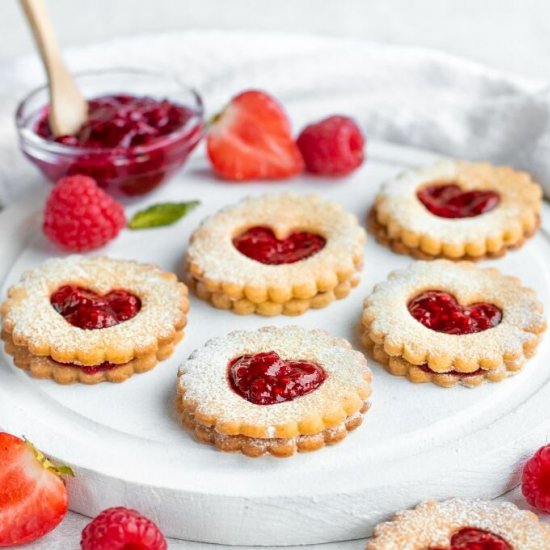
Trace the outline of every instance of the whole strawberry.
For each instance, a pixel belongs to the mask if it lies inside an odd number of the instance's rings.
[[[127,549],[146,550],[167,550],[167,543],[162,533],[154,523],[134,510],[122,507],[113,507],[103,511],[84,528],[81,539],[81,550],[123,550]]]
[[[364,159],[364,138],[357,124],[349,117],[334,115],[304,128],[297,139],[297,144],[303,157],[307,171],[320,175],[331,176],[343,176],[349,174],[360,166]]]
[[[0,547],[8,547],[33,541],[45,535],[59,524],[67,512],[68,502],[67,492],[61,474],[73,475],[69,468],[55,466],[39,451],[30,443],[7,433],[0,432]]]
[[[207,151],[214,171],[221,177],[228,180],[241,181],[259,179],[282,179],[298,174],[303,170],[303,162],[299,151],[292,137],[291,126],[286,114],[280,105],[273,97],[262,91],[250,90],[235,96],[224,110],[215,117],[207,137]]]
[[[53,242],[65,250],[76,252],[91,250],[101,247],[116,237],[119,232],[126,224],[124,211],[121,205],[96,185],[95,180],[87,176],[76,175],[63,178],[57,183],[50,193],[45,206],[43,229],[46,236]]]

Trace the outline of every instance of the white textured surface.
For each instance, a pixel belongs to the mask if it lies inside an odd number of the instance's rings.
[[[425,52],[370,46],[371,54],[364,57],[361,46],[350,47],[323,39],[296,39],[269,35],[259,39],[234,35],[228,38],[218,34],[191,33],[184,35],[114,42],[109,46],[89,47],[71,52],[68,59],[73,67],[102,67],[108,59],[110,64],[141,64],[171,66],[185,72],[188,81],[200,86],[207,96],[211,110],[217,108],[229,95],[244,85],[263,85],[273,90],[287,105],[297,123],[302,124],[310,118],[333,110],[356,111],[362,116],[369,114],[369,135],[378,133],[377,112],[395,119],[394,137],[401,142],[422,142],[417,130],[417,121],[432,120],[432,138],[428,145],[447,152],[465,155],[464,143],[468,143],[479,152],[476,156],[512,158],[520,143],[530,152],[532,135],[543,136],[546,129],[544,84],[519,84],[492,71],[461,62],[451,61],[445,56],[436,56],[433,64],[416,74],[411,70],[417,58],[424,58]],[[11,117],[16,100],[24,92],[41,81],[42,73],[35,59],[4,66],[0,83],[0,129],[2,198],[7,200],[38,183],[39,178],[16,152]],[[486,27],[487,17],[466,17],[468,24],[463,26],[462,40],[453,40],[448,28],[439,26],[419,10],[417,23],[443,29],[450,51],[461,52],[458,45],[470,46],[472,56],[482,51],[486,61],[502,56],[501,43],[491,40]],[[515,34],[521,14],[529,12],[522,3],[516,16],[509,13],[511,58],[518,69],[529,63],[529,74],[535,75],[548,59],[541,53],[546,50],[537,41],[526,57],[521,52],[544,34],[529,31],[524,34],[530,40],[518,40]],[[77,549],[79,532],[85,520],[73,514],[56,533],[29,547],[36,549]],[[527,120],[531,125],[526,139],[525,126],[510,134],[507,142],[493,147],[493,135],[503,134],[499,125],[487,136],[484,112],[501,112],[504,105],[510,112],[506,119]],[[439,83],[438,95],[426,94],[425,98],[409,98],[409,89],[424,85],[427,77]],[[460,90],[464,96],[481,93],[483,100],[467,117],[464,109],[471,104],[462,97],[450,96],[445,92],[453,88]],[[496,469],[490,476],[491,483],[503,489],[518,479],[516,475],[504,480],[501,470]],[[402,101],[384,103],[385,90],[392,81],[400,92]],[[447,107],[435,125],[429,111],[433,100]],[[377,60],[388,70],[373,81],[368,68]],[[363,547],[363,541],[318,547],[356,550]],[[472,23],[488,47],[478,51],[479,43],[470,40]],[[430,35],[413,22],[409,27],[413,35],[410,40]],[[172,542],[171,548],[202,549],[204,545]],[[328,78],[315,77],[315,59],[319,59],[324,71]],[[303,98],[317,89],[321,92],[317,99],[304,104]],[[387,38],[397,26],[375,25],[389,34],[376,36]],[[382,20],[396,23],[390,6]],[[374,99],[361,91],[366,84],[376,93]],[[451,139],[441,131],[442,126],[455,129]],[[436,11],[441,20],[449,21],[444,7]],[[541,92],[535,96],[526,96],[521,92],[526,88]],[[473,461],[470,468],[473,480],[480,466]],[[409,485],[403,484],[398,491],[400,498],[408,492]],[[541,444],[549,435],[546,430],[536,435]],[[506,11],[500,2],[493,3],[491,10]],[[511,425],[521,425],[518,415],[514,415]],[[541,26],[546,19],[535,14],[534,18]],[[334,502],[336,519],[342,503]],[[522,447],[525,454],[535,447],[530,444]],[[12,225],[18,218],[21,212],[13,212]],[[430,482],[427,488],[436,491],[438,485]],[[469,7],[478,13],[479,2]],[[457,493],[463,480],[457,480],[455,485]],[[1,245],[13,248],[13,243],[4,241]],[[366,75],[358,74],[357,67],[366,70]],[[165,263],[174,266],[173,258],[167,258]],[[472,127],[479,137],[472,141]],[[285,85],[277,77],[286,74]],[[524,506],[516,491],[514,499]],[[503,459],[509,457],[508,451],[502,450]],[[205,320],[198,314],[197,323]],[[124,413],[124,406],[116,408]],[[355,72],[349,76],[349,67]]]
[[[366,536],[372,525],[396,509],[409,507],[421,499],[454,496],[496,496],[517,482],[515,470],[523,457],[545,440],[549,426],[526,420],[537,418],[548,397],[542,389],[550,374],[543,366],[549,340],[542,341],[540,352],[516,378],[470,390],[459,388],[448,390],[429,385],[418,386],[390,375],[370,361],[374,374],[372,406],[363,425],[339,445],[283,461],[269,458],[258,460],[218,452],[196,442],[178,426],[172,407],[178,362],[214,335],[262,326],[296,324],[297,319],[242,317],[215,310],[200,300],[192,299],[187,335],[174,356],[152,372],[134,377],[121,385],[63,387],[48,381],[33,380],[4,361],[0,368],[0,417],[7,430],[24,433],[47,451],[78,467],[79,477],[70,483],[72,509],[93,515],[106,506],[121,503],[139,508],[157,520],[167,534],[194,539],[229,541],[238,545],[258,543],[291,544]],[[178,225],[145,233],[127,232],[105,249],[105,254],[159,263],[164,270],[178,270],[186,240],[200,219],[245,194],[265,194],[265,185],[230,186],[204,177],[205,161],[198,154],[184,171],[149,200],[202,197],[203,204]],[[433,161],[433,155],[370,143],[370,161],[352,177],[338,182],[320,182],[318,178],[302,177],[285,184],[290,190],[302,193],[317,187],[327,199],[341,202],[345,208],[364,220],[380,182],[407,164]],[[297,320],[305,328],[322,328],[359,346],[357,328],[363,299],[375,283],[385,278],[388,272],[408,264],[411,259],[391,253],[370,239],[367,244],[362,284],[346,298],[323,310],[309,311]],[[523,276],[524,283],[537,289],[546,309],[550,310],[550,274],[547,259],[550,245],[541,233],[523,249],[494,262],[502,271]],[[37,233],[22,251],[13,239],[2,243],[2,268],[9,271],[5,286],[18,279],[21,272],[58,253]],[[0,219],[19,235],[26,236],[22,228],[35,217],[32,202],[17,219],[10,208]],[[128,207],[129,214],[139,206]]]
[[[80,550],[79,542],[82,529],[89,522],[88,518],[71,512],[55,532],[32,544],[22,546],[20,550]],[[353,541],[318,545],[286,547],[285,550],[364,550],[366,541],[362,539]],[[171,540],[169,544],[169,550],[235,550],[238,546],[215,545],[192,542]],[[519,488],[517,488],[497,500],[502,501],[511,501],[521,508],[528,508]],[[246,550],[280,550],[280,547],[246,547]],[[542,514],[541,519],[550,524],[550,516]]]

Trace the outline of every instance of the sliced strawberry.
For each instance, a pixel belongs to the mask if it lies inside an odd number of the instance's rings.
[[[39,451],[28,442],[7,433],[0,432],[0,547],[22,544],[38,539],[56,527],[66,514],[68,503],[67,491],[60,474],[73,474],[67,467],[56,467]]]
[[[292,137],[290,123],[283,109],[275,99],[261,91],[250,90],[235,96],[224,110],[215,117],[207,137],[207,151],[214,170],[221,177],[229,180],[240,181],[258,179],[282,179],[298,174],[303,170],[303,161],[299,150]]]

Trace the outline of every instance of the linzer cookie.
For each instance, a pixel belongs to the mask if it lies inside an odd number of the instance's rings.
[[[540,187],[526,172],[519,172],[505,166],[497,167],[484,163],[471,163],[463,161],[445,161],[426,167],[403,173],[383,184],[369,215],[368,226],[378,241],[390,247],[396,252],[411,255],[420,259],[448,258],[453,259],[475,259],[503,256],[508,249],[520,247],[526,239],[534,234],[539,224],[542,192]]]
[[[371,295],[365,300],[362,321],[363,342],[375,359],[383,364],[391,374],[406,376],[413,382],[432,382],[442,386],[452,386],[458,382],[467,386],[476,386],[485,380],[499,381],[521,369],[527,359],[533,355],[546,325],[542,310],[533,290],[523,287],[517,278],[505,276],[494,268],[482,269],[469,262],[452,262],[448,260],[437,260],[430,262],[417,261],[404,270],[393,272],[386,281],[376,285]]]
[[[281,314],[296,315],[303,313],[309,308],[321,308],[340,298],[344,298],[358,282],[363,259],[365,233],[353,215],[343,211],[340,205],[325,201],[314,195],[303,196],[288,193],[245,199],[236,205],[225,208],[203,222],[191,237],[186,259],[187,282],[199,297],[210,302],[213,306],[240,314],[256,313],[268,316]]]
[[[94,383],[103,381],[122,382],[134,373],[144,372],[154,367],[158,361],[168,357],[182,337],[188,309],[187,288],[174,274],[163,272],[155,266],[129,261],[101,257],[89,258],[75,255],[62,259],[51,259],[38,268],[24,274],[20,282],[8,289],[8,297],[2,306],[3,323],[2,332],[6,352],[14,357],[15,364],[35,377],[52,379],[63,384],[75,382]]]
[[[534,513],[521,510],[509,502],[494,502],[477,499],[451,499],[442,502],[428,501],[421,504],[414,509],[397,513],[392,521],[379,524],[374,531],[374,538],[366,545],[366,550],[515,550],[540,550],[550,548],[550,527],[541,522]]]
[[[321,330],[309,330],[295,326],[281,328],[267,327],[254,331],[237,331],[210,341],[202,348],[195,351],[180,369],[178,376],[176,405],[184,426],[193,432],[200,442],[212,444],[222,451],[239,451],[249,456],[256,457],[267,453],[281,457],[293,455],[297,451],[312,451],[341,440],[362,423],[362,416],[368,409],[368,398],[371,393],[371,374],[363,354],[353,350],[347,341],[333,337]]]

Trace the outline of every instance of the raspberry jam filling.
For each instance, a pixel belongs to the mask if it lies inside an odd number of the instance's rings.
[[[199,141],[203,134],[202,113],[195,108],[149,97],[137,97],[129,95],[114,95],[90,99],[88,118],[74,135],[54,136],[48,122],[49,110],[47,106],[35,113],[32,125],[34,132],[47,141],[69,147],[46,154],[39,149],[27,147],[24,152],[42,171],[48,179],[54,182],[67,175],[87,175],[93,177],[99,186],[113,193],[134,196],[145,194],[159,185],[178,170]]]
[[[322,367],[313,362],[301,360],[284,360],[275,352],[270,352],[244,355],[231,360],[228,366],[228,378],[231,388],[239,395],[251,403],[258,405],[270,405],[290,401],[314,391],[326,380],[327,376]]]
[[[45,139],[63,144],[77,147],[98,148],[128,148],[150,144],[161,137],[170,134],[183,127],[193,114],[188,108],[170,102],[166,100],[159,100],[148,97],[136,97],[128,95],[116,95],[99,97],[88,102],[89,109],[87,119],[74,135],[66,135],[55,138],[48,123],[48,112],[44,113],[38,121],[36,128],[36,133]]]
[[[498,193],[490,190],[478,190],[464,191],[457,184],[450,183],[448,184],[435,184],[424,187],[417,192],[417,197],[430,212],[437,216],[447,218],[465,218],[478,216],[494,209],[500,203],[500,197]]]
[[[470,527],[464,527],[451,536],[450,546],[446,547],[431,547],[426,550],[513,550],[512,546],[501,537],[491,532],[481,529]]]
[[[270,227],[251,227],[233,238],[233,244],[238,251],[250,258],[264,264],[275,265],[295,263],[312,256],[325,247],[326,239],[319,235],[305,231],[293,232],[284,239],[278,239]]]
[[[98,373],[107,371],[117,367],[122,366],[122,364],[115,364],[108,362],[104,362],[100,364],[96,365],[87,366],[70,363],[61,363],[55,362],[59,365],[65,367],[71,367],[80,369],[83,372],[88,375],[93,375]]]
[[[450,375],[455,376],[461,378],[466,378],[483,374],[484,373],[483,369],[478,369],[472,372],[462,372],[454,370],[449,371],[441,373],[437,373],[429,368],[428,365],[424,364],[417,367],[422,371],[429,374],[439,374]]]
[[[141,310],[141,300],[133,294],[123,289],[113,290],[102,296],[91,290],[72,285],[63,285],[50,296],[50,301],[55,310],[74,326],[84,329],[98,329],[111,327],[134,317]]]
[[[481,332],[496,326],[502,321],[502,311],[493,304],[480,302],[466,306],[459,304],[455,297],[445,291],[429,290],[422,293],[410,300],[407,307],[412,316],[418,321],[431,330],[448,334],[461,335]]]

